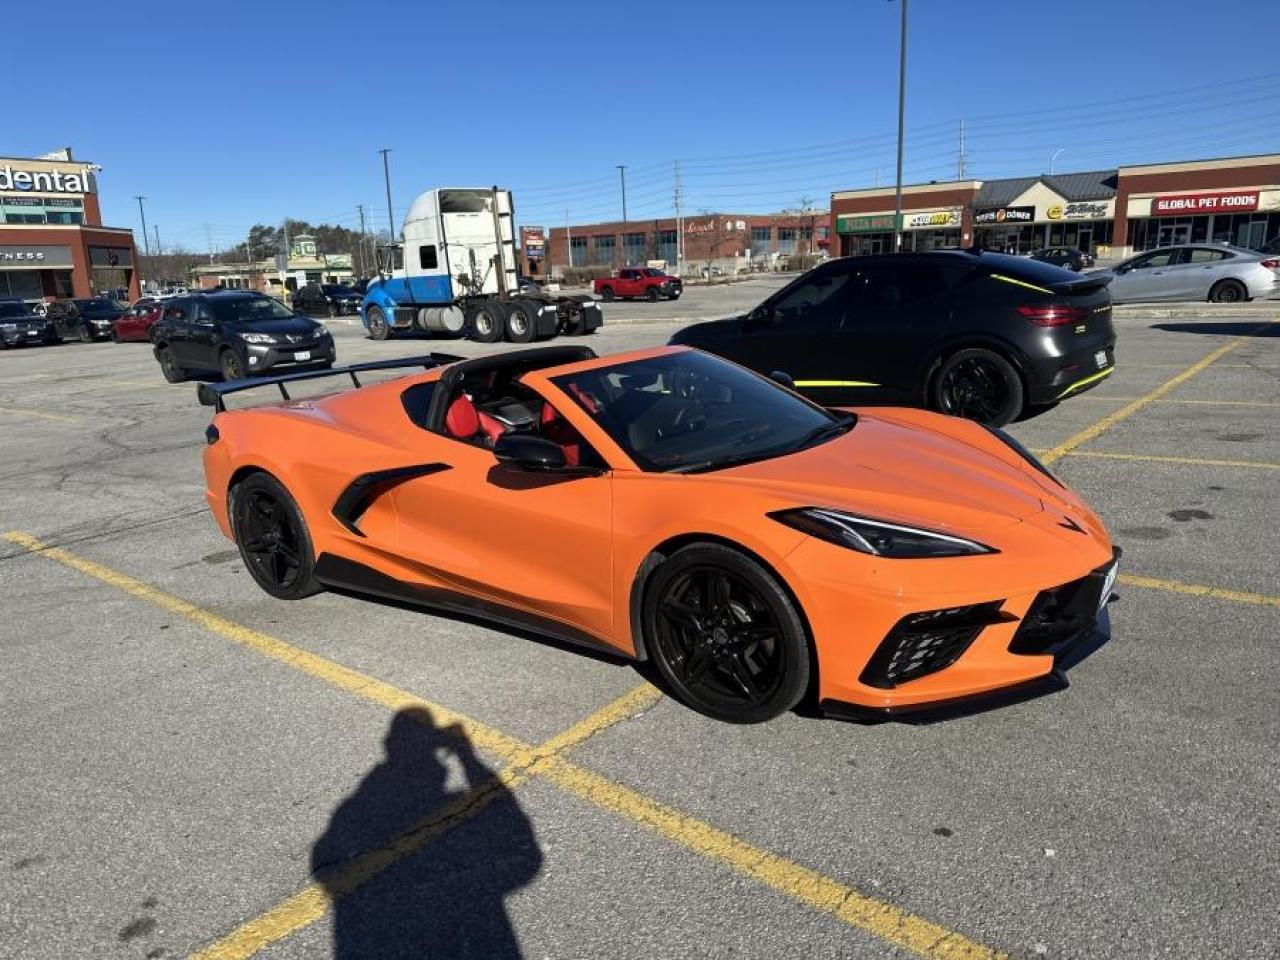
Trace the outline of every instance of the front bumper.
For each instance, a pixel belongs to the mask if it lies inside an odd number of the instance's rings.
[[[7,346],[14,346],[24,344],[35,344],[55,342],[60,339],[54,329],[50,326],[21,325],[0,327],[0,341]]]
[[[261,373],[271,370],[306,367],[327,363],[333,363],[337,357],[333,341],[329,339],[315,342],[284,345],[245,344],[244,348],[246,365],[245,369],[249,374]]]

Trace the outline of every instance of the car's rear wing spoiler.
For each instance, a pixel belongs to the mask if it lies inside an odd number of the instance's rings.
[[[363,372],[410,368],[428,369],[464,360],[461,356],[434,352],[427,355],[376,361],[280,375],[237,380],[220,383],[200,383],[197,388],[197,396],[200,404],[214,407],[220,412],[225,410],[225,397],[230,394],[267,386],[277,386],[284,401],[291,400],[287,384],[333,376],[350,376],[353,386],[359,388],[361,383],[358,375]]]
[[[1115,276],[1110,270],[1099,270],[1099,271],[1077,275],[1071,279],[1049,284],[1055,293],[1070,295],[1079,295],[1097,291],[1108,285]]]

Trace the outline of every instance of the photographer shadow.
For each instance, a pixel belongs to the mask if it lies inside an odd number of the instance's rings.
[[[384,741],[385,757],[335,810],[325,831],[312,848],[311,865],[314,879],[332,895],[333,956],[339,960],[378,957],[520,958],[522,954],[504,905],[505,897],[530,882],[541,869],[542,857],[531,823],[512,794],[476,755],[469,740],[458,727],[438,728],[429,710],[418,707],[402,709],[392,720]],[[449,755],[461,765],[463,784],[449,790]]]

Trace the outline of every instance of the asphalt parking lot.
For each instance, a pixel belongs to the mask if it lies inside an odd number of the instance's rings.
[[[1120,319],[1117,373],[1091,392],[1011,428],[1089,501],[1126,552],[1111,642],[1070,671],[1070,688],[1037,700],[932,725],[864,725],[793,715],[754,728],[716,724],[658,695],[634,669],[484,626],[328,593],[290,604],[259,592],[205,510],[200,456],[210,412],[196,404],[193,385],[166,385],[146,344],[73,344],[0,353],[0,588],[4,596],[0,712],[5,746],[0,791],[0,956],[11,957],[896,957],[1275,957],[1280,950],[1280,760],[1280,560],[1280,322],[1218,314],[1207,320]],[[472,343],[369,342],[350,324],[335,325],[340,363],[438,349],[473,354],[489,349]],[[600,353],[663,342],[681,321],[609,324],[588,342]],[[615,321],[655,305],[609,305]]]

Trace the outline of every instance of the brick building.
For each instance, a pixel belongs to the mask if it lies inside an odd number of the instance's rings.
[[[96,165],[74,160],[69,148],[38,158],[0,158],[0,298],[17,298],[32,302],[63,297],[84,297],[123,290],[129,298],[136,298],[140,292],[132,230],[102,226],[97,190]]]

